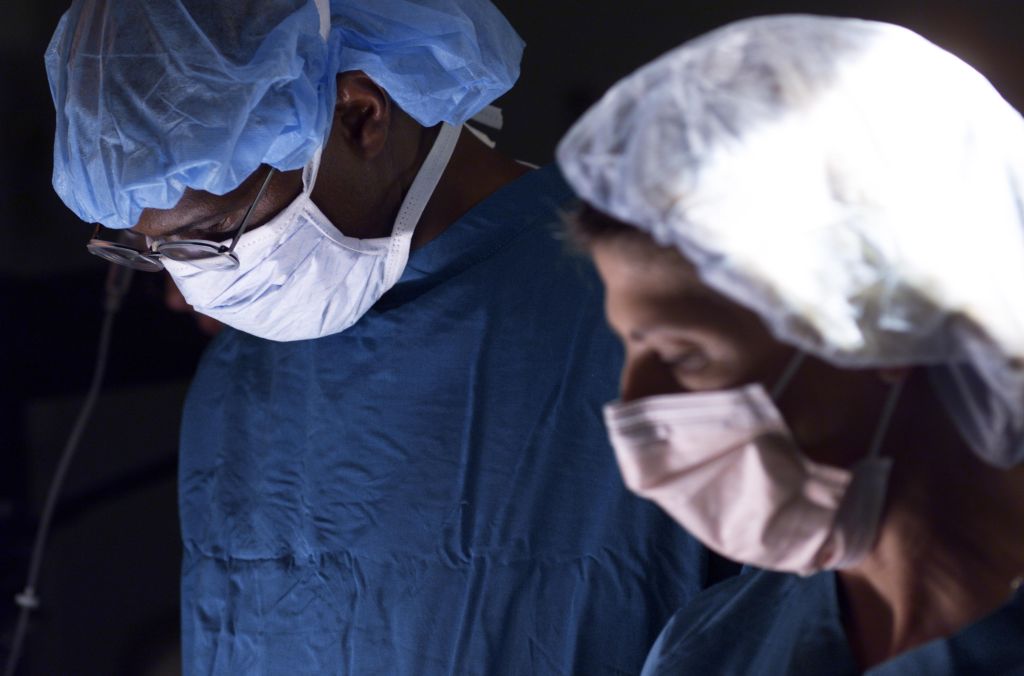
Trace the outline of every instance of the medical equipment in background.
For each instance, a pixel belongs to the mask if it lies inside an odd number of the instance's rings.
[[[85,429],[91,417],[104,381],[114,322],[124,297],[129,289],[134,271],[127,267],[110,264],[104,288],[103,317],[92,378],[84,401],[70,433],[49,486],[35,537],[25,586],[23,590],[15,596],[15,602],[20,607],[9,654],[5,665],[4,676],[14,676],[27,634],[29,619],[33,610],[39,608],[40,600],[36,593],[48,535],[61,490]]]

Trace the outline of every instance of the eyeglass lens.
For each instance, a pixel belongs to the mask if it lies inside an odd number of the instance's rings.
[[[150,271],[155,272],[163,269],[163,265],[153,255],[106,241],[94,240],[87,245],[87,250],[91,253],[110,262],[126,266],[141,271]]]
[[[129,246],[98,239],[99,225],[86,247],[89,252],[111,262],[144,271],[159,271],[165,268],[158,258],[163,256],[175,261],[185,263],[202,270],[225,270],[238,268],[239,261],[233,250],[249,224],[249,220],[256,205],[264,194],[274,173],[274,169],[270,168],[255,198],[246,211],[238,228],[232,238],[230,246],[226,248],[218,243],[200,240],[163,241],[156,244],[153,251],[138,250]]]
[[[157,250],[161,255],[178,262],[187,263],[204,270],[223,269],[232,269],[238,267],[238,258],[232,253],[224,250],[222,246],[216,243],[200,241],[178,241],[176,242],[164,242],[157,246]]]

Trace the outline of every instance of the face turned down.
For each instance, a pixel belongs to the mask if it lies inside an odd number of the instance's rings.
[[[340,73],[337,78],[337,98],[330,135],[324,147],[312,195],[313,200],[333,224],[346,235],[358,238],[374,238],[388,236],[403,198],[438,133],[438,128],[424,128],[396,106],[386,92],[361,71]],[[222,196],[188,188],[175,207],[167,209],[145,209],[132,231],[156,239],[200,239],[220,241],[230,236],[258,192],[267,169],[262,167],[247,178],[234,190]],[[248,230],[255,230],[278,214],[302,192],[302,169],[275,173],[262,197],[254,207]],[[424,232],[418,235],[421,240],[437,233]]]
[[[674,248],[661,247],[642,231],[585,207],[572,222],[573,237],[591,254],[605,286],[607,322],[622,341],[626,352],[620,387],[621,400],[628,401],[663,394],[730,389],[758,381],[770,389],[795,353],[793,348],[776,340],[758,315],[702,283],[695,267]],[[813,460],[846,468],[862,458],[868,447],[889,385],[885,374],[875,370],[840,369],[809,356],[777,403],[801,448]]]

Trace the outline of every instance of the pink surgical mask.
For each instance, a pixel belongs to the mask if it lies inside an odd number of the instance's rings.
[[[728,390],[655,396],[628,403],[612,403],[605,407],[606,424],[624,480],[630,491],[655,502],[707,547],[733,560],[758,567],[807,575],[822,570],[854,566],[872,549],[883,507],[892,460],[878,455],[902,386],[892,386],[868,455],[850,470],[813,462],[800,451],[772,399],[759,383]],[[777,398],[801,363],[802,355],[795,357],[772,393]]]

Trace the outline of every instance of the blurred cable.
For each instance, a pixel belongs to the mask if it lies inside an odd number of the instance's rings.
[[[106,370],[114,320],[130,285],[133,270],[123,266],[110,264],[104,290],[103,317],[92,379],[81,409],[64,448],[48,490],[34,541],[25,589],[14,597],[20,609],[9,655],[4,672],[5,676],[14,676],[27,633],[30,613],[40,606],[36,591],[47,539],[60,492],[84,431],[90,419],[101,389]]]

